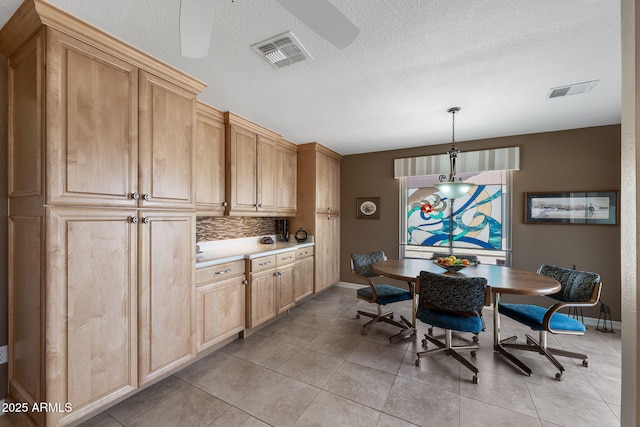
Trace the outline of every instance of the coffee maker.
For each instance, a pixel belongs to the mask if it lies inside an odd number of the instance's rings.
[[[284,242],[288,242],[289,240],[289,221],[286,219],[282,219],[278,221],[278,227],[279,233],[280,233],[278,237],[280,241]]]

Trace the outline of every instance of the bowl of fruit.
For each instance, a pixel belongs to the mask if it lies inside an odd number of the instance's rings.
[[[447,272],[452,273],[458,272],[464,268],[475,264],[466,259],[459,259],[454,256],[455,255],[451,255],[447,257],[439,257],[433,261],[433,263],[447,270]]]

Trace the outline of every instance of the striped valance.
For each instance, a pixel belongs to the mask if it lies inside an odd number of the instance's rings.
[[[496,170],[519,170],[519,147],[510,147],[497,149],[466,152],[463,151],[458,154],[456,162],[456,173],[466,173]],[[448,154],[435,155],[396,159],[394,161],[394,178],[413,176],[448,174],[450,169]]]

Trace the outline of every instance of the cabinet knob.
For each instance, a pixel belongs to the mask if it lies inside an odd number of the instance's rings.
[[[226,202],[222,202],[222,206],[225,207],[229,206],[227,205],[229,204],[225,201]]]
[[[130,219],[132,224],[137,224],[139,221],[140,220],[136,217],[131,217]]]
[[[150,219],[148,217],[144,217],[142,221],[144,224],[148,224],[150,223]]]
[[[138,200],[139,198],[139,193],[135,192],[134,192],[130,194],[130,198],[133,200]]]
[[[247,284],[248,286],[248,280],[244,279],[242,282],[242,284],[246,286]]]
[[[149,201],[150,199],[150,198],[149,194],[145,193],[144,193],[142,197],[144,199],[142,200]]]
[[[258,208],[262,208],[262,204],[261,203],[257,205]]]

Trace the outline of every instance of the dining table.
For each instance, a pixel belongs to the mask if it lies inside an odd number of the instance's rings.
[[[530,368],[506,349],[500,338],[500,317],[498,309],[502,293],[503,294],[544,296],[558,292],[561,288],[560,282],[550,277],[532,271],[516,269],[511,267],[480,263],[468,266],[457,272],[450,273],[429,259],[407,259],[381,261],[373,265],[373,271],[385,277],[407,282],[414,293],[412,311],[413,328],[416,328],[416,297],[419,293],[419,284],[418,277],[421,271],[464,277],[482,277],[487,279],[493,296],[494,350],[509,360],[529,375],[533,372]]]

